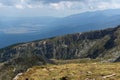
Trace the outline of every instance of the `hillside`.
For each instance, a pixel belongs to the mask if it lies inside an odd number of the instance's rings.
[[[120,26],[118,26],[118,27],[95,31],[86,32],[82,33],[70,34],[63,36],[55,37],[47,39],[30,42],[13,45],[2,49],[0,49],[0,64],[1,62],[0,69],[0,79],[5,80],[10,80],[16,75],[19,73],[26,71],[29,68],[33,66],[37,66],[42,65],[49,63],[53,63],[51,64],[55,63],[49,59],[53,59],[61,60],[76,59],[82,59],[87,58],[91,60],[94,59],[99,60],[103,62],[119,62],[120,60],[120,52],[119,54],[120,48]]]
[[[23,73],[19,76],[18,76],[13,79],[20,80],[118,80],[120,79],[120,75],[119,71],[120,67],[119,68],[120,63],[72,63],[70,64],[55,65],[39,66],[34,66],[34,67],[27,70],[27,72]]]
[[[23,55],[35,55],[33,54],[44,57],[47,59],[67,59],[84,58],[89,58],[94,59],[98,58],[115,59],[119,58],[118,55],[119,57],[118,51],[119,53],[119,43],[120,31],[120,27],[115,27],[117,28],[111,28],[103,30],[94,31],[82,33],[70,34],[63,36],[55,37],[47,39],[41,40],[25,43],[18,44],[7,47],[0,50],[0,62],[4,62],[14,58],[17,57],[19,57]]]

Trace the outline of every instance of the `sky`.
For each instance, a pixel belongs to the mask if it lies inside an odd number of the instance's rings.
[[[30,17],[39,16],[49,16],[62,17],[74,14],[76,14],[88,11],[104,10],[109,9],[116,9],[120,8],[120,0],[0,0],[0,16],[4,16],[17,17],[32,16]]]

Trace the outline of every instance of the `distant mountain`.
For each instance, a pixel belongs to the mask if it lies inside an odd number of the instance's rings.
[[[57,22],[53,22],[56,23],[52,25],[54,25],[58,28],[56,32],[63,32],[62,34],[71,33],[77,32],[81,32],[93,30],[103,29],[119,25],[120,23],[120,9],[115,9],[111,10],[97,11],[91,12],[87,12],[79,14],[72,15],[67,17],[65,17],[56,21]],[[58,33],[60,34],[62,33]]]
[[[17,44],[4,48],[0,50],[0,75],[0,79],[5,80],[12,78],[18,73],[25,71],[26,69],[36,65],[42,65],[48,63],[53,63],[49,60],[52,59],[64,60],[69,59],[85,59],[83,58],[96,59],[104,62],[119,62],[120,60],[120,26],[119,26],[115,28],[104,29],[106,30],[100,30],[88,32],[72,34],[70,34],[63,36],[55,37],[47,39],[30,42],[25,43]],[[9,76],[6,76],[7,75]]]
[[[0,48],[2,48],[15,43],[22,42],[32,41],[34,40],[47,38],[51,37],[56,36],[73,33],[80,32],[88,31],[97,30],[108,28],[116,26],[120,24],[120,9],[113,9],[111,10],[97,11],[91,12],[87,12],[73,15],[62,18],[48,17],[31,17],[13,18],[1,18],[0,23],[0,39],[1,37],[0,44]]]

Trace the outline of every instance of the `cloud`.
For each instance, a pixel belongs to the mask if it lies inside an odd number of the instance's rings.
[[[81,12],[87,11],[102,10],[109,9],[113,9],[120,8],[120,0],[0,0],[0,7],[11,7],[19,9],[29,9],[36,8],[40,9],[38,8],[44,9],[55,10],[59,10],[59,11],[63,10],[66,11],[64,10],[68,11],[72,10],[73,11],[77,10],[78,12],[82,11]]]
[[[79,1],[85,1],[83,0],[32,0],[30,1],[37,2],[41,2],[49,4],[50,3],[58,3],[64,1],[68,1],[72,2]]]
[[[58,10],[60,9],[71,8],[73,5],[73,3],[68,1],[66,2],[62,1],[64,2],[55,3],[51,3],[48,5]]]
[[[20,0],[0,0],[0,4],[1,3],[4,5],[8,6],[12,6],[17,3],[20,3]]]
[[[17,4],[14,6],[19,9],[23,9],[25,7],[21,6],[23,5]]]
[[[63,9],[61,10],[65,9],[66,10],[70,9],[71,10],[80,10],[91,11],[98,10],[113,9],[120,8],[120,0],[73,0],[75,1],[71,0],[52,0],[50,3],[50,0],[48,1],[49,0],[45,0],[44,3],[47,4],[54,9],[59,10]]]

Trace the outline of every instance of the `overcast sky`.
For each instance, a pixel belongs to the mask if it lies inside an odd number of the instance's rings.
[[[55,17],[63,16],[67,16],[73,14],[75,14],[88,11],[102,10],[109,9],[115,9],[120,8],[120,0],[0,0],[0,16],[20,16],[18,17],[25,16],[34,16],[32,17],[37,16],[57,16]]]

